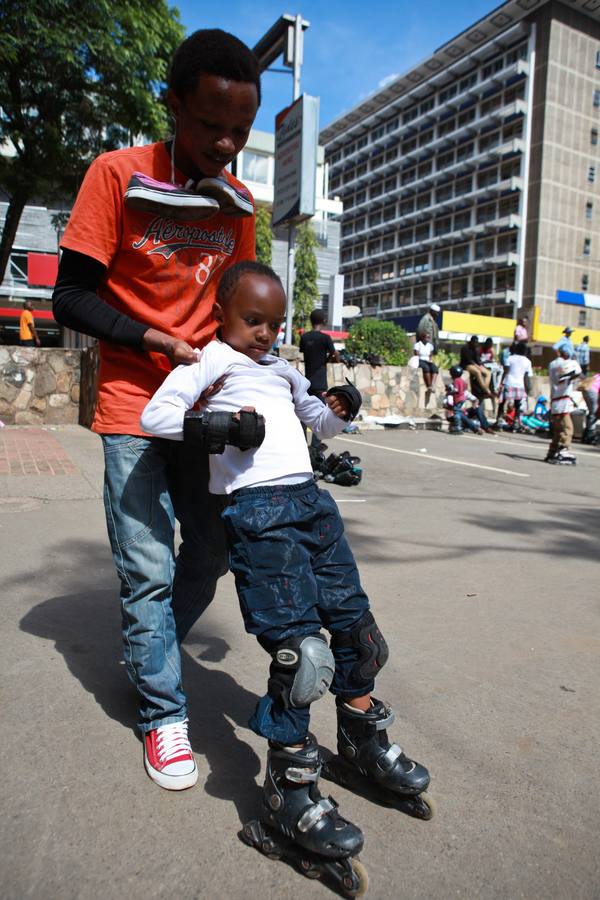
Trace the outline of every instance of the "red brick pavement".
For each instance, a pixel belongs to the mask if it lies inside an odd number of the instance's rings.
[[[77,474],[79,470],[72,462],[64,449],[50,431],[37,427],[9,427],[0,429],[0,475],[25,476],[48,476]]]

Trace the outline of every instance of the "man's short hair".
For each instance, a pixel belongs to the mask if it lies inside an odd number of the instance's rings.
[[[232,81],[253,83],[256,87],[259,106],[261,101],[260,68],[257,58],[251,49],[233,35],[220,29],[202,29],[193,33],[180,44],[173,57],[169,73],[168,85],[179,98],[183,98],[196,89],[199,77],[203,74],[215,75]]]
[[[325,315],[321,309],[313,309],[310,314],[310,322],[313,327],[325,324],[326,319]]]

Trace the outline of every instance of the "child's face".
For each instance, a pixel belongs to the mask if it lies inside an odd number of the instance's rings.
[[[250,273],[241,276],[233,293],[223,305],[216,303],[214,307],[215,317],[220,325],[220,330],[223,341],[239,352],[257,362],[273,346],[286,313],[286,300],[284,291],[279,283],[270,278]]]

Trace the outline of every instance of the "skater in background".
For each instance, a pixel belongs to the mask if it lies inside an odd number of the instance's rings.
[[[450,370],[451,381],[446,389],[446,397],[444,403],[449,424],[449,434],[461,434],[467,430],[479,435],[483,431],[490,432],[491,428],[478,398],[468,390],[467,382],[462,378],[463,371],[461,366],[453,366]],[[467,411],[465,407],[465,402],[471,402],[471,408]]]
[[[560,358],[563,350],[568,351],[568,358],[573,358],[575,354],[575,349],[571,337],[573,330],[570,326],[566,326],[563,330],[561,338],[552,346],[556,354],[557,358]]]
[[[194,348],[204,346],[217,330],[212,312],[218,274],[237,261],[255,257],[255,219],[251,195],[225,168],[245,146],[260,102],[260,68],[252,51],[232,35],[220,30],[199,30],[188,37],[176,51],[169,71],[167,99],[174,132],[171,139],[103,154],[93,162],[83,182],[61,243],[63,249],[53,301],[55,319],[65,326],[100,339],[98,399],[92,429],[102,436],[105,465],[105,512],[114,561],[120,578],[124,652],[127,672],[139,695],[139,726],[144,738],[144,764],[151,779],[166,790],[189,789],[199,777],[187,734],[187,701],[182,684],[180,643],[214,596],[217,579],[228,569],[220,500],[208,494],[208,460],[205,452],[185,459],[182,446],[145,436],[139,422],[143,408],[173,366],[195,362]],[[218,200],[191,189],[199,180],[209,183]],[[181,543],[175,559],[175,517],[181,524]]]
[[[576,406],[573,400],[574,384],[575,380],[581,375],[581,368],[578,362],[572,358],[569,348],[564,346],[559,352],[559,357],[551,362],[548,370],[550,383],[551,401],[551,441],[545,461],[552,464],[575,464],[576,458],[570,449],[573,435],[573,427],[571,412]]]
[[[210,490],[229,499],[223,515],[229,540],[230,560],[246,630],[255,636],[271,659],[267,691],[257,704],[249,725],[270,742],[260,822],[310,851],[337,859],[354,856],[363,845],[360,829],[340,817],[335,804],[321,796],[318,789],[320,763],[318,743],[309,732],[310,706],[330,689],[336,696],[339,751],[348,762],[391,793],[420,794],[430,781],[426,768],[408,759],[397,745],[388,742],[386,728],[394,720],[389,706],[371,696],[375,677],[388,658],[388,649],[368,605],[335,501],[314,482],[301,420],[325,438],[337,434],[360,406],[354,387],[334,388],[322,399],[310,395],[310,383],[285,361],[268,354],[285,312],[285,294],[279,278],[271,269],[258,263],[242,263],[226,271],[219,284],[215,313],[220,325],[218,338],[203,350],[196,365],[180,367],[170,374],[144,410],[141,427],[150,433],[176,441],[183,440],[185,416],[208,385],[225,375],[222,390],[208,400],[209,410],[254,409],[265,418],[265,441],[253,451],[226,446],[223,455],[210,455]],[[332,634],[330,647],[320,629],[324,628]]]

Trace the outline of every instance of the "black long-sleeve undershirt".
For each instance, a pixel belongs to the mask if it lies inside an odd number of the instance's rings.
[[[143,337],[149,326],[143,324],[117,311],[98,296],[97,290],[106,272],[106,267],[92,257],[64,248],[59,267],[57,279],[53,295],[53,313],[57,322],[69,328],[96,338],[141,349]]]

